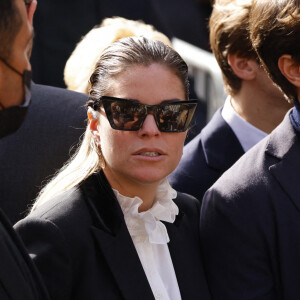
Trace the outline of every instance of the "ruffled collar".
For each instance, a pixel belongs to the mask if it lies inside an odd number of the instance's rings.
[[[143,202],[141,198],[137,197],[132,198],[121,195],[117,190],[113,189],[116,197],[122,209],[127,227],[132,238],[140,237],[142,238],[148,236],[149,242],[155,244],[165,244],[169,242],[169,237],[165,226],[161,221],[172,223],[175,221],[176,216],[179,212],[179,209],[172,199],[176,198],[177,193],[170,185],[167,179],[163,179],[158,187],[155,201],[153,205],[149,210],[142,212],[138,212],[138,208]]]

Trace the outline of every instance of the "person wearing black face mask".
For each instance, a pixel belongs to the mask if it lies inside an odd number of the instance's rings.
[[[26,12],[24,4],[21,0],[1,0],[0,5],[0,54],[2,58],[0,60],[0,138],[10,134],[17,130],[23,122],[31,98],[30,93],[30,65],[27,58],[27,44],[29,44],[32,38],[32,30],[26,16]],[[5,214],[0,210],[0,300],[40,300],[49,299],[48,294],[43,284],[39,274],[25,249],[24,245],[19,237],[13,229]],[[17,70],[23,69],[22,73]]]
[[[15,105],[5,108],[0,101],[0,138],[15,132],[19,128],[23,122],[30,104],[31,98],[31,82],[32,74],[31,70],[24,70],[23,74],[17,70],[12,66],[4,59],[0,57],[0,59],[9,69],[19,75],[23,78],[24,94],[24,101],[22,105]]]
[[[27,15],[25,15],[28,25],[21,27],[22,34],[16,35],[15,44],[20,46],[18,51],[1,51],[4,45],[0,39],[0,57],[6,61],[0,60],[0,71],[5,75],[6,81],[5,85],[1,87],[1,74],[0,78],[0,102],[5,109],[2,119],[7,129],[13,130],[11,126],[21,122],[15,113],[16,109],[22,114],[27,111],[25,120],[16,132],[0,139],[0,206],[8,217],[13,225],[26,215],[31,204],[47,179],[59,169],[68,160],[85,129],[86,112],[84,106],[87,100],[87,95],[53,87],[36,84],[31,80],[31,95],[23,89],[24,84],[29,82],[23,78],[31,68],[29,62],[32,47],[34,47],[32,24],[34,14],[37,4],[36,0],[25,0]],[[6,62],[24,76],[23,77],[4,63]],[[26,107],[26,101],[31,98],[30,105]],[[14,22],[10,27],[14,28],[18,22]],[[40,38],[35,34],[35,39]],[[0,21],[0,33],[1,31],[1,19]],[[10,110],[15,110],[13,114]]]
[[[21,125],[25,116],[31,99],[30,92],[31,70],[28,53],[32,45],[33,33],[33,29],[27,19],[26,9],[22,0],[19,6],[22,5],[22,10],[10,9],[14,4],[17,8],[18,3],[14,3],[6,0],[1,3],[1,7],[0,36],[1,40],[0,51],[0,138],[15,132]]]

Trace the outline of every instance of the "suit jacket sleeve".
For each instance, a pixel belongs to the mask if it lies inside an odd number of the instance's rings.
[[[40,272],[48,289],[51,299],[60,300],[64,300],[71,299],[71,285],[72,277],[71,268],[72,270],[70,253],[68,250],[68,246],[62,233],[58,227],[52,222],[50,220],[31,217],[25,218],[27,219],[22,220],[15,225],[15,229],[21,236],[29,253]]]
[[[212,299],[233,300],[259,299],[268,300],[280,299],[275,287],[271,272],[272,268],[268,254],[270,249],[270,243],[267,232],[272,226],[270,225],[271,219],[263,205],[259,205],[257,200],[246,194],[248,193],[240,190],[237,194],[228,192],[226,188],[226,181],[222,180],[222,185],[214,185],[204,196],[200,220],[200,225],[201,243],[203,254],[203,258],[209,286],[212,294]]]

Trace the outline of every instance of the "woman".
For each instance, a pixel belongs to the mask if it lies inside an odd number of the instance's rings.
[[[180,160],[187,128],[196,106],[196,101],[188,101],[187,65],[176,52],[161,42],[136,37],[121,39],[104,50],[91,77],[90,99],[87,104],[89,123],[81,147],[75,156],[42,191],[33,208],[33,212],[16,226],[45,281],[52,299],[131,299],[209,299],[201,262],[199,240],[199,202],[192,197],[178,193],[171,188],[166,178],[174,169]]]

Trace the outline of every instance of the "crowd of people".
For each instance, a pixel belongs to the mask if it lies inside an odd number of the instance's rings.
[[[298,299],[300,295],[300,225],[300,194],[297,173],[300,167],[300,0],[214,0],[208,24],[210,45],[222,72],[227,99],[200,133],[185,145],[185,140],[199,100],[190,98],[188,66],[175,50],[167,36],[149,24],[118,17],[104,19],[102,25],[91,30],[76,47],[65,68],[65,81],[71,90],[37,84],[32,81],[30,58],[34,41],[33,19],[37,6],[36,0],[1,0],[0,5],[0,196],[0,299],[29,300],[103,299],[107,300],[128,299],[203,300]]]

